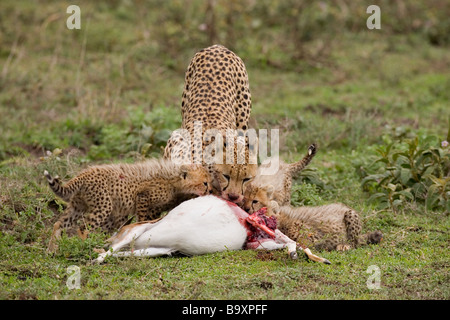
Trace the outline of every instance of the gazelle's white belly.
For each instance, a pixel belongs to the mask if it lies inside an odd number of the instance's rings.
[[[141,249],[153,247],[171,248],[182,253],[189,255],[196,255],[228,250],[238,250],[243,248],[246,242],[247,236],[247,230],[244,226],[240,212],[245,213],[236,206],[214,196],[204,196],[184,202],[177,207],[170,211],[168,215],[158,222],[150,229],[141,235],[135,242],[135,249]]]

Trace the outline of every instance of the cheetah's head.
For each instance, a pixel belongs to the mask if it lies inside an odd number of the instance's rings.
[[[224,144],[224,154],[223,163],[214,165],[213,171],[215,187],[219,192],[220,196],[226,200],[239,204],[242,204],[244,197],[244,191],[246,187],[257,174],[258,166],[256,163],[256,157],[253,151],[254,149],[249,147],[248,140],[242,136],[234,137],[234,145],[230,147]]]
[[[251,179],[256,175],[257,168],[257,164],[219,164],[215,166],[215,173],[214,171],[215,180],[218,185],[216,187],[219,191],[222,198],[235,203],[240,204],[244,201],[244,192],[246,185],[250,183]]]
[[[271,199],[274,189],[275,188],[271,185],[263,187],[256,186],[250,183],[244,190],[244,200],[242,208],[247,212],[251,214],[259,210],[263,207],[270,207]]]
[[[200,165],[194,164],[196,165],[182,165],[180,169],[181,184],[181,188],[182,192],[188,194],[192,194],[200,196],[206,195],[212,193],[212,178],[207,169]]]

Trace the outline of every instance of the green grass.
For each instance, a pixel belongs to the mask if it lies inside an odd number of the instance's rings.
[[[284,68],[271,65],[263,53],[264,44],[271,47],[288,35],[273,21],[267,34],[276,36],[261,44],[257,29],[254,38],[236,39],[236,52],[244,58],[249,74],[253,104],[251,125],[257,129],[280,128],[281,155],[286,162],[302,158],[310,142],[319,142],[319,150],[310,168],[320,183],[304,184],[300,178],[293,187],[293,203],[313,205],[342,202],[361,212],[365,232],[377,229],[383,231],[384,239],[380,245],[359,248],[348,252],[318,252],[333,263],[329,266],[308,262],[302,257],[296,261],[289,260],[285,251],[263,252],[248,251],[226,252],[194,257],[184,257],[108,259],[102,266],[89,264],[97,254],[92,250],[103,246],[107,235],[95,234],[86,241],[63,237],[57,255],[50,255],[45,252],[54,223],[65,206],[50,190],[42,174],[46,169],[68,179],[90,164],[123,161],[131,162],[144,157],[161,156],[168,135],[182,123],[179,109],[184,80],[184,70],[196,49],[208,45],[195,23],[183,26],[192,32],[190,37],[173,21],[182,6],[177,1],[161,6],[161,15],[154,11],[155,4],[133,8],[117,0],[111,4],[82,2],[83,26],[78,32],[65,29],[65,4],[4,1],[0,13],[0,66],[0,268],[0,299],[444,299],[450,299],[449,212],[426,211],[420,203],[410,203],[396,212],[377,209],[377,204],[367,201],[370,195],[363,192],[357,170],[361,165],[369,163],[384,134],[397,130],[408,130],[445,138],[448,130],[448,106],[450,87],[448,46],[432,46],[422,32],[394,32],[387,26],[379,32],[345,29],[338,33],[317,34],[329,40],[328,54],[295,64],[279,51],[269,51],[273,61],[289,60]],[[380,268],[380,290],[369,290],[367,269],[372,264]],[[69,290],[67,268],[73,265],[80,267],[80,289]],[[235,30],[245,34],[239,21]],[[194,6],[185,15],[195,15]]]
[[[57,257],[47,257],[40,245],[23,245],[14,250],[5,247],[1,247],[3,273],[1,280],[4,289],[2,298],[79,299],[246,299],[345,299],[440,299],[448,297],[448,259],[446,255],[448,248],[444,245],[447,240],[448,225],[439,229],[422,217],[396,218],[382,217],[390,226],[384,229],[386,236],[383,245],[357,249],[346,253],[322,253],[332,262],[330,266],[308,262],[302,258],[297,261],[289,260],[285,251],[271,252],[245,251],[218,253],[195,257],[140,259],[136,258],[120,259],[111,258],[105,265],[87,265],[86,260],[89,256],[89,245],[78,243],[85,253],[84,258],[64,257],[65,250]],[[69,290],[65,284],[68,278],[67,269],[72,264],[81,268],[81,290]],[[370,265],[377,265],[381,271],[381,287],[377,290],[369,290],[366,283],[369,275],[366,271]],[[1,240],[7,247],[18,243],[10,236],[4,235]],[[10,261],[19,262],[13,265]]]

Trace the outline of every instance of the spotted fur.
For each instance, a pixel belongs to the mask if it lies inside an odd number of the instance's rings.
[[[308,247],[314,246],[316,249],[335,250],[343,251],[366,244],[375,244],[380,242],[382,238],[382,232],[376,231],[361,235],[362,227],[359,215],[356,211],[340,203],[314,207],[297,207],[285,206],[277,207],[278,229],[290,238]],[[274,205],[270,199],[270,193],[274,191],[270,186],[266,188],[253,188],[253,193],[250,195],[246,193],[246,196],[252,196],[245,201],[252,201],[252,206],[250,211],[257,210],[263,207],[273,207]]]
[[[54,229],[49,249],[53,250],[55,246],[55,241],[60,235],[62,230],[66,228],[71,234],[80,219],[82,223],[78,230],[82,234],[86,227],[103,230],[109,232],[120,227],[132,216],[137,216],[138,222],[158,218],[161,213],[174,207],[186,197],[196,196],[208,194],[211,190],[211,177],[205,168],[199,165],[179,165],[164,159],[152,159],[143,162],[132,164],[118,164],[93,166],[85,170],[63,185],[58,177],[52,177],[47,171],[43,172],[50,186],[56,195],[68,202],[67,209],[54,225]]]
[[[370,232],[366,234],[361,234],[362,226],[359,215],[356,211],[342,204],[337,203],[333,204],[314,207],[302,207],[294,208],[290,206],[282,206],[279,213],[278,228],[290,238],[307,246],[313,246],[319,250],[332,250],[345,251],[366,244],[374,244],[379,243],[382,239],[382,233],[379,231]]]
[[[263,175],[263,170],[269,166],[270,162],[268,161],[264,163],[258,168],[258,172],[254,179],[246,187],[244,191],[244,202],[243,209],[249,212],[253,213],[261,208],[260,202],[262,201],[266,206],[269,206],[268,211],[269,215],[277,213],[280,206],[287,205],[290,203],[291,195],[291,190],[293,177],[306,167],[314,157],[317,151],[317,144],[314,143],[309,146],[307,153],[302,159],[297,162],[289,164],[279,160],[279,169],[275,174],[269,175]]]
[[[182,127],[189,135],[188,139],[177,131],[169,138],[163,157],[182,162],[200,163],[207,167],[214,180],[213,186],[216,194],[220,195],[226,199],[235,202],[242,202],[244,185],[256,174],[257,164],[250,164],[247,151],[245,154],[246,158],[245,163],[227,163],[214,165],[204,155],[216,156],[216,151],[209,153],[207,149],[213,143],[219,143],[216,138],[222,138],[224,160],[226,152],[227,130],[247,130],[251,109],[251,97],[247,72],[243,61],[233,52],[221,45],[215,45],[199,51],[192,59],[187,69],[181,107]],[[234,135],[231,140],[235,146],[239,137]],[[237,156],[238,148],[234,148],[234,160]],[[194,133],[201,132],[199,136]],[[216,131],[211,133],[211,129]]]

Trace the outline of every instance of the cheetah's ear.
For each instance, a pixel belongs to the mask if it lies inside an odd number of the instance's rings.
[[[269,185],[264,189],[266,189],[267,195],[270,198],[272,195],[274,191],[274,189],[273,185]]]

